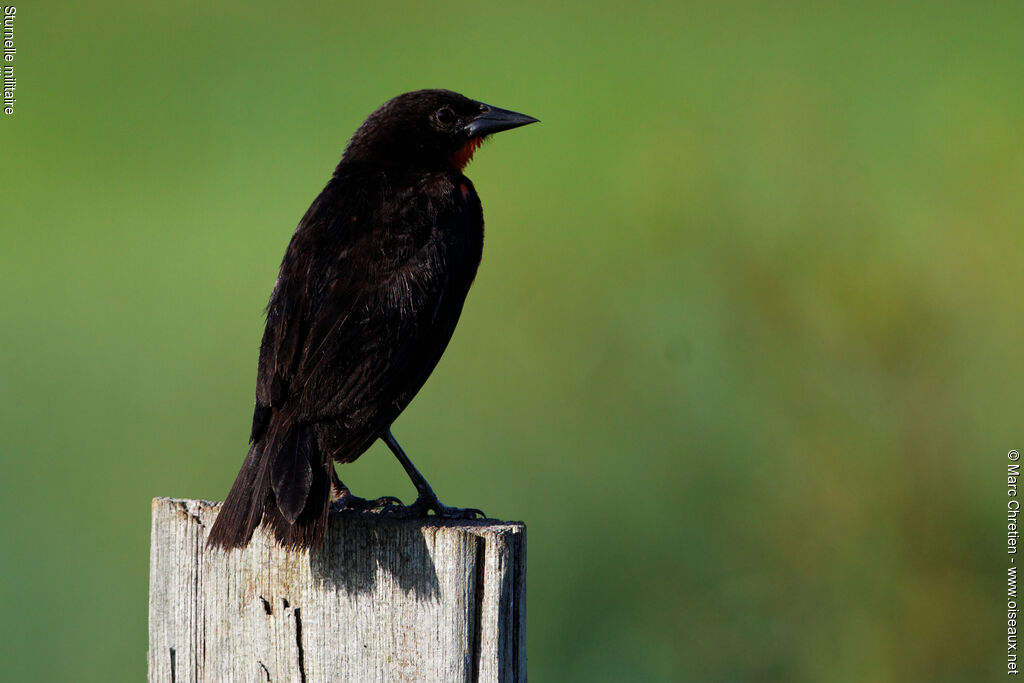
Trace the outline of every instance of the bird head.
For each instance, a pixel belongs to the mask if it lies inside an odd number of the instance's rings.
[[[353,136],[344,152],[343,161],[358,161],[442,169],[453,168],[461,172],[478,146],[491,134],[537,122],[535,118],[479,102],[447,90],[421,90],[403,94],[391,99],[371,114]]]

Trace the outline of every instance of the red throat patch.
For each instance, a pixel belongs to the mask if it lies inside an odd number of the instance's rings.
[[[452,165],[461,173],[472,158],[475,151],[483,142],[483,137],[477,137],[471,139],[458,151],[452,156]]]

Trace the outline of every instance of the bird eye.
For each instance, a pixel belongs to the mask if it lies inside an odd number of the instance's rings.
[[[454,122],[455,118],[454,112],[446,107],[436,111],[435,117],[440,124],[447,126]]]

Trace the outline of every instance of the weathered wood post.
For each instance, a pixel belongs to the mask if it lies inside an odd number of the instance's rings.
[[[247,549],[228,553],[205,549],[206,536],[220,506],[211,502],[160,498],[153,500],[150,575],[148,680],[152,683],[282,681],[305,683],[359,681],[485,681],[526,682],[525,627],[525,525],[487,521],[394,520],[357,514],[332,514],[322,551],[314,553],[286,552],[259,530]]]

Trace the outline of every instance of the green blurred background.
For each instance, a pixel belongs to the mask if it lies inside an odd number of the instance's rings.
[[[444,500],[529,523],[529,672],[533,681],[971,681],[1004,675],[1005,453],[1021,446],[1024,136],[1024,13],[1019,2],[840,6],[748,2],[563,5],[522,0],[508,3],[368,4],[28,2],[16,5],[16,114],[0,118],[0,351],[0,548],[0,678],[13,681],[139,681],[145,674],[150,497],[223,498],[246,451],[263,309],[291,231],[327,179],[353,129],[382,101],[405,90],[440,86],[539,117],[543,123],[497,137],[468,168],[483,199],[488,231],[483,264],[453,342],[435,374],[394,430]],[[413,496],[402,471],[379,445],[344,472],[357,494]]]

